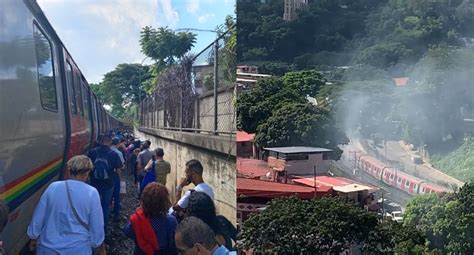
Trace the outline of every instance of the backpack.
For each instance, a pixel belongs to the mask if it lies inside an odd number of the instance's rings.
[[[109,167],[108,159],[105,157],[109,154],[107,153],[106,153],[104,158],[102,154],[97,151],[96,150],[97,156],[93,162],[94,168],[94,170],[93,175],[95,179],[100,180],[107,180],[111,178],[108,171]]]

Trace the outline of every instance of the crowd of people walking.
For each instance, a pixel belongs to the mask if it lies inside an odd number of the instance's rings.
[[[130,219],[123,227],[123,234],[132,240],[135,245],[134,254],[236,254],[234,250],[237,232],[233,224],[223,216],[216,214],[213,188],[204,181],[203,176],[204,168],[200,161],[193,159],[186,162],[185,176],[181,178],[172,197],[166,185],[173,163],[164,160],[165,152],[163,148],[151,149],[151,142],[135,139],[130,131],[118,129],[99,136],[96,146],[86,155],[73,156],[67,163],[70,179],[57,181],[50,184],[41,197],[28,228],[27,233],[30,238],[30,252],[38,254],[107,254],[107,227],[111,218],[118,224],[121,215],[121,193],[125,193],[125,173],[133,176],[132,186],[139,190],[139,206],[133,214],[126,216]],[[191,183],[195,186],[182,194],[183,189]]]

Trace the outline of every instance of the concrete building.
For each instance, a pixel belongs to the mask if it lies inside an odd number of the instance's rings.
[[[308,4],[308,0],[284,0],[284,13],[283,18],[284,20],[289,21],[293,20],[297,18],[297,12],[303,8]]]
[[[236,137],[237,155],[238,157],[249,158],[256,158],[257,151],[256,146],[253,141],[254,137],[255,139],[255,134],[250,134],[244,131],[237,131]]]
[[[264,148],[265,154],[268,155],[267,161],[270,167],[279,172],[284,172],[278,174],[287,176],[294,175],[310,175],[317,174],[315,175],[327,174],[328,172],[331,159],[332,150],[324,148],[314,147],[292,146],[294,147],[284,147]]]

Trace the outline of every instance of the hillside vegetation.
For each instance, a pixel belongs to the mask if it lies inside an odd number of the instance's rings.
[[[474,137],[470,137],[468,140],[463,143],[460,147],[455,150],[444,156],[437,155],[433,156],[432,162],[435,166],[437,168],[448,174],[457,178],[463,181],[473,181],[474,179]]]

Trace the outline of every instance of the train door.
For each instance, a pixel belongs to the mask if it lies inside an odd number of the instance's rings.
[[[67,153],[68,159],[76,155],[82,154],[81,141],[82,132],[83,134],[85,128],[85,124],[83,120],[83,105],[82,101],[81,92],[80,79],[78,79],[78,72],[76,67],[71,57],[66,53],[66,60],[67,86],[69,98],[69,106],[70,108],[69,115],[70,135],[69,133],[70,144],[69,149]]]
[[[97,101],[95,95],[92,93],[90,93],[91,103],[92,116],[93,130],[92,146],[93,146],[98,137],[99,133],[98,121],[99,123],[97,112]]]

